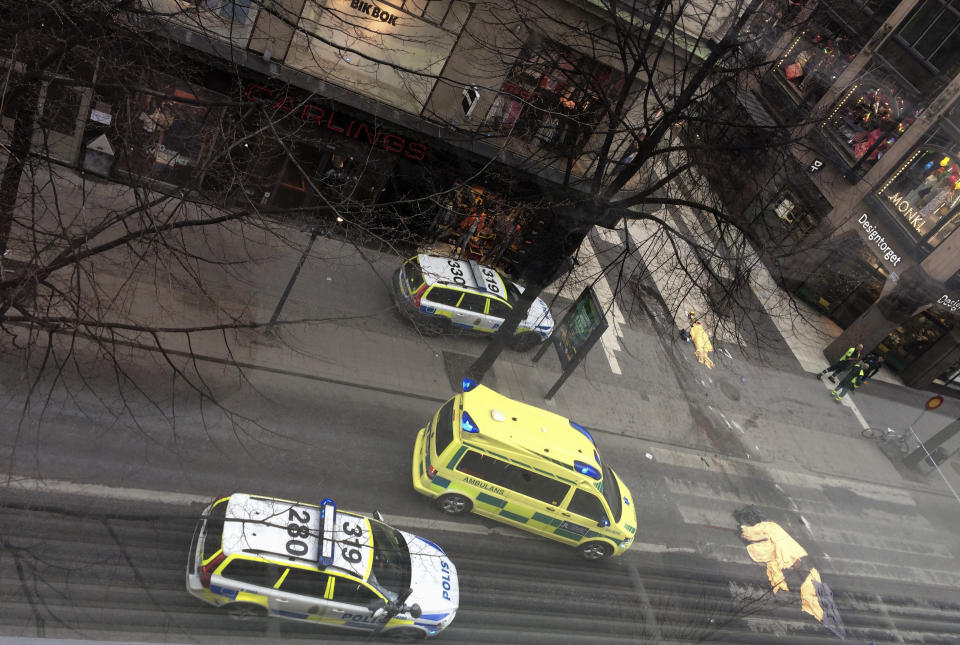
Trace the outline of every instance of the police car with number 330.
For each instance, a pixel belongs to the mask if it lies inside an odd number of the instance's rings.
[[[393,528],[379,520],[340,510],[329,498],[317,505],[238,493],[215,500],[204,510],[192,540],[185,584],[189,593],[239,619],[273,616],[318,624],[337,626],[406,639],[434,636],[451,623],[458,609],[459,595],[457,570],[441,548],[428,540]]]
[[[503,278],[495,269],[480,265],[474,261],[420,254],[409,259],[395,272],[392,284],[395,302],[399,310],[423,333],[440,333],[449,329],[456,329],[491,334],[497,331],[522,294],[521,287]],[[538,297],[530,306],[526,316],[517,329],[511,347],[519,351],[529,350],[549,337],[554,327],[554,321],[546,304]]]

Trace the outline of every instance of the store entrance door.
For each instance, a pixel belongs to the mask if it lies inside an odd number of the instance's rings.
[[[304,144],[299,143],[292,146],[292,151],[296,161],[286,158],[276,186],[273,206],[282,209],[298,209],[313,206],[317,201],[317,194],[310,185],[315,186],[319,188],[322,184],[324,172],[327,168],[331,153],[327,150]]]

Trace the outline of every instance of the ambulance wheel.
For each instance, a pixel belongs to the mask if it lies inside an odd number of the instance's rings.
[[[267,610],[260,605],[249,603],[244,603],[233,603],[223,606],[223,609],[231,619],[239,621],[244,621],[260,619],[266,616]]]
[[[437,499],[437,506],[445,513],[452,515],[462,515],[468,513],[472,508],[472,503],[470,499],[462,495],[452,493],[443,495]]]
[[[390,640],[397,642],[408,642],[418,640],[423,640],[426,636],[425,632],[419,629],[407,627],[401,627],[385,632],[385,637]]]
[[[591,541],[580,546],[578,550],[581,556],[586,560],[595,561],[603,560],[610,557],[613,552],[613,548],[607,543],[596,541]]]
[[[530,332],[526,332],[515,336],[510,346],[514,350],[520,352],[528,351],[538,345],[540,341],[539,337],[537,334]]]

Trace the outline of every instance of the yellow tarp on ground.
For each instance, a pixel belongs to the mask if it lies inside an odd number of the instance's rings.
[[[709,357],[707,353],[715,351],[708,335],[700,322],[692,324],[689,332],[691,340],[694,345],[696,354],[698,361],[711,369],[715,366],[713,362]]]
[[[811,614],[819,621],[823,622],[824,610],[820,604],[814,582],[820,583],[821,581],[818,570],[812,567],[806,579],[801,586],[801,605],[802,611]]]
[[[767,564],[766,572],[774,593],[781,590],[787,591],[788,587],[784,579],[783,570],[791,567],[801,558],[806,556],[807,552],[781,527],[776,522],[761,522],[752,526],[742,526],[742,536],[751,542],[747,547],[748,553],[755,562]]]

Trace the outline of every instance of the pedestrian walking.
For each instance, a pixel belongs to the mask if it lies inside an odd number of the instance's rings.
[[[820,380],[824,374],[830,373],[829,379],[832,384],[836,382],[835,376],[843,370],[848,368],[855,362],[860,360],[863,347],[862,343],[848,349],[838,360],[816,375],[816,379]]]
[[[866,365],[863,378],[855,387],[868,383],[872,377],[879,371],[885,362],[885,357],[876,353],[872,353],[866,357]]]
[[[860,380],[864,374],[864,363],[861,361],[857,361],[841,381],[835,390],[831,391],[835,398],[838,403],[842,397],[857,387]]]

